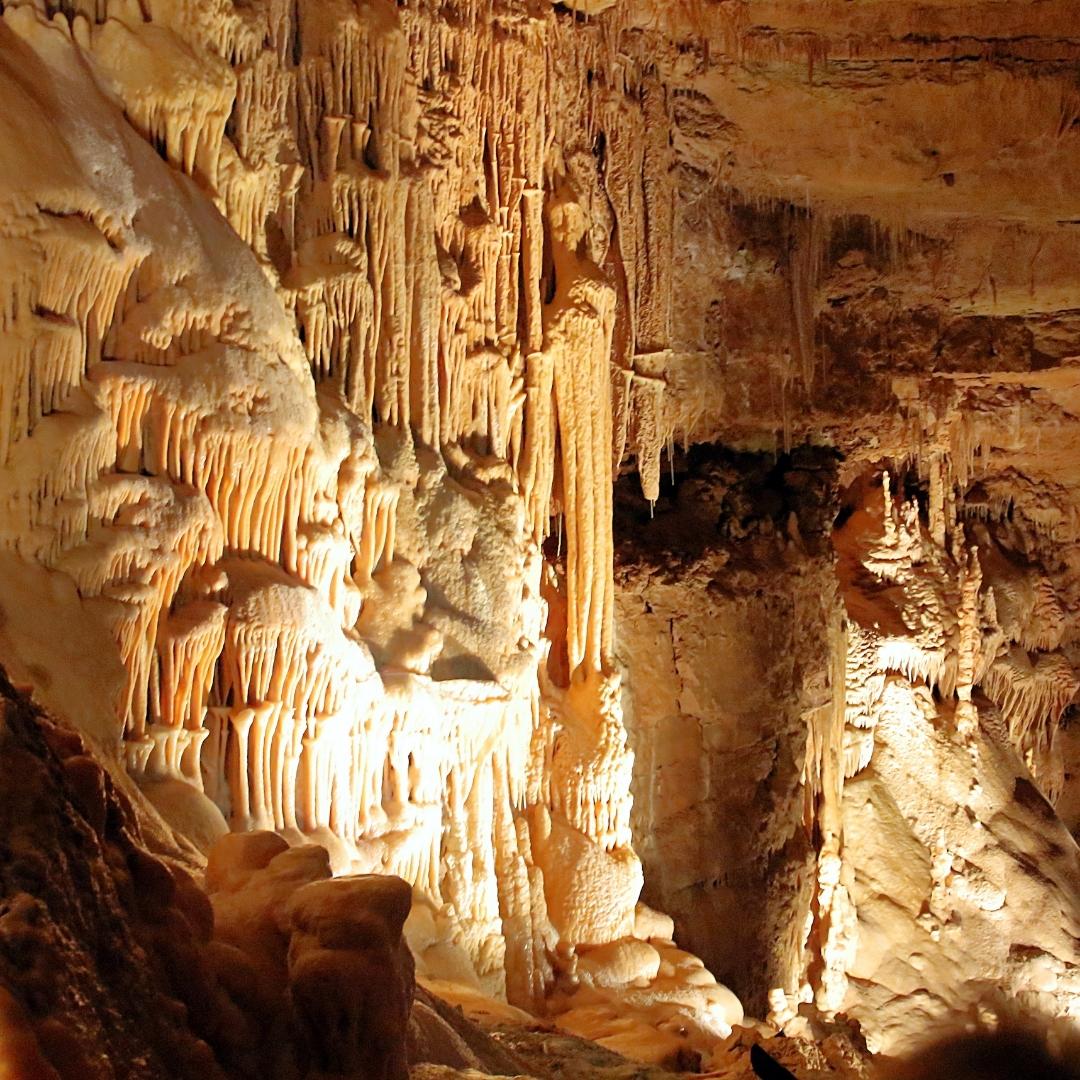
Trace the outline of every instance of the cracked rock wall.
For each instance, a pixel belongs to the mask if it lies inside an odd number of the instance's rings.
[[[836,463],[826,454],[803,449],[779,463],[767,455],[695,453],[658,502],[653,520],[643,520],[627,483],[617,519],[619,658],[627,674],[626,718],[635,757],[633,826],[645,869],[645,900],[674,916],[678,939],[700,954],[758,1016],[768,1012],[767,988],[782,985],[798,971],[811,894],[813,838],[806,817],[802,776],[810,714],[830,705],[828,637],[822,632],[837,601],[829,538]]]

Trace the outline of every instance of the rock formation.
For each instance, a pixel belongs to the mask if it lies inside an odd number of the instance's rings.
[[[444,1046],[444,1068],[513,1066],[419,997],[408,1036],[414,979],[471,1002],[500,1001],[651,1063],[746,1068],[751,1044],[780,1030],[816,1043],[789,1060],[859,1076],[862,1050],[899,1053],[951,1016],[1080,1017],[1080,743],[1074,730],[1080,577],[1077,194],[1080,189],[1080,25],[1069,2],[654,0],[0,0],[0,665],[35,705],[7,689],[0,738],[9,741],[0,1006],[16,1075],[163,1075],[406,1076],[406,1046]]]

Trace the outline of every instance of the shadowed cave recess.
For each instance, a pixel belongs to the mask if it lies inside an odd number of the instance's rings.
[[[1080,1055],[1080,22],[1071,0],[127,0],[0,0],[0,1080],[426,1080],[723,1077],[979,1077],[1017,1056],[1011,1075],[1067,1076]]]

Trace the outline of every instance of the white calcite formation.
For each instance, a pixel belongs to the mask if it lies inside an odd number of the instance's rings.
[[[985,526],[968,530],[957,524],[950,498],[922,522],[917,505],[893,494],[887,472],[836,534],[846,611],[844,695],[823,754],[833,756],[832,792],[823,789],[822,816],[837,795],[832,874],[819,873],[818,901],[828,931],[821,941],[822,976],[814,1000],[828,1012],[846,1008],[863,1022],[877,1047],[907,1046],[938,1018],[1014,998],[1047,1015],[1080,1016],[1080,955],[1074,934],[1080,891],[1075,842],[1052,810],[1064,773],[1056,742],[1059,717],[1080,683],[1060,651],[1062,612],[1049,581],[996,543]]]
[[[671,151],[658,117],[655,78],[599,31],[581,32],[552,11],[400,8],[390,2],[136,3],[121,0],[49,10],[37,2],[0,4],[0,281],[0,495],[5,609],[23,592],[33,613],[8,619],[5,663],[59,714],[78,720],[141,787],[181,842],[206,850],[225,831],[273,830],[292,843],[319,842],[337,870],[401,875],[431,924],[417,939],[419,969],[540,1009],[556,975],[583,949],[582,981],[606,992],[631,984],[645,1016],[659,1004],[725,1035],[742,1009],[694,963],[672,962],[634,933],[642,876],[629,829],[630,766],[613,663],[612,468],[627,447],[655,464],[662,436],[648,413],[655,383],[636,381],[634,355],[664,348],[671,281],[642,229],[672,217]],[[78,637],[79,665],[38,658],[41,646]],[[540,557],[556,517],[565,542],[564,572]],[[596,172],[592,150],[603,142],[606,168]]]
[[[720,516],[735,533],[724,537],[706,521],[710,506],[740,506],[741,492],[722,469],[684,477],[687,500],[657,519],[657,549],[628,535],[619,546],[620,655],[629,679],[627,722],[636,752],[634,821],[645,865],[646,897],[674,913],[679,936],[785,1033],[823,1038],[855,1019],[873,1052],[898,1053],[957,1016],[987,1019],[1017,1010],[1064,1019],[1064,1032],[1080,1017],[1080,857],[1064,818],[1075,753],[1060,720],[1080,686],[1069,644],[1068,582],[1022,505],[1014,520],[957,496],[989,475],[985,465],[933,451],[898,471],[865,465],[847,489],[831,538],[823,539],[809,493],[829,472],[811,459],[790,463],[779,487],[759,495],[773,518]],[[923,467],[945,473],[941,487],[917,485]],[[684,560],[677,574],[662,563],[667,544]],[[751,838],[731,833],[737,819],[754,823]],[[930,492],[926,505],[903,493],[907,487]]]

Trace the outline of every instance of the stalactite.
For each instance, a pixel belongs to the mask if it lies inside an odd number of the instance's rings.
[[[150,143],[158,146],[170,164],[204,181],[211,191],[216,190],[219,155],[236,92],[236,79],[229,64],[206,51],[196,55],[167,29],[140,19],[131,21],[112,18],[96,29],[92,36],[94,54],[113,81],[131,121]],[[157,78],[145,79],[147,68],[157,68]]]
[[[631,444],[635,453],[644,497],[654,503],[659,498],[660,484],[661,450],[668,440],[664,411],[666,382],[660,377],[635,372],[631,380],[630,411],[634,418]]]
[[[675,177],[664,86],[621,46],[629,25],[620,17],[580,27],[557,11],[462,5],[460,26],[430,5],[375,0],[253,4],[64,0],[48,27],[32,5],[0,5],[26,41],[46,32],[116,129],[89,146],[113,170],[82,193],[62,169],[55,206],[14,203],[0,233],[13,280],[0,291],[2,544],[67,576],[111,632],[125,673],[114,734],[129,771],[140,779],[181,781],[217,805],[233,829],[269,829],[326,843],[340,868],[404,875],[438,911],[448,939],[485,989],[536,1006],[578,942],[560,940],[552,901],[562,883],[616,896],[600,937],[629,937],[642,875],[629,832],[631,763],[613,660],[612,477],[625,448],[636,454],[646,491],[658,490],[661,446],[672,456],[668,408]],[[566,579],[550,635],[567,644],[569,687],[547,681],[541,546],[556,521],[565,532]],[[560,865],[555,834],[578,853],[575,868]],[[77,157],[83,132],[64,144]]]
[[[572,671],[583,665],[586,672],[605,671],[611,636],[612,584],[607,568],[612,565],[611,516],[611,417],[609,365],[615,294],[578,253],[586,225],[580,207],[571,198],[561,197],[550,210],[556,270],[556,295],[547,318],[546,339],[555,356],[554,383],[562,462],[562,486],[567,509],[567,558],[570,617],[567,638]]]
[[[789,268],[793,327],[793,351],[799,362],[799,375],[804,389],[809,390],[814,384],[816,343],[814,339],[815,311],[815,294],[821,274],[824,247],[827,242],[831,224],[828,220],[822,221],[820,212],[810,212],[795,216]]]

